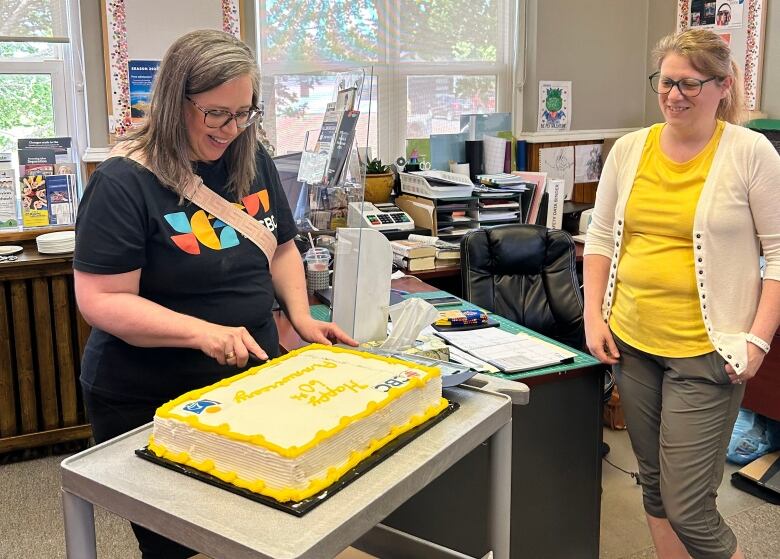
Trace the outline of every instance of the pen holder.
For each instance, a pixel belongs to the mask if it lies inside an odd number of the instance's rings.
[[[330,272],[329,268],[330,254],[326,248],[320,247],[309,249],[303,256],[306,268],[306,278],[307,292],[311,295],[314,291],[328,288],[330,284]]]

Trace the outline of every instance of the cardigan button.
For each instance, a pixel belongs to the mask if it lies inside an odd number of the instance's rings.
[[[701,238],[701,234],[696,234],[696,238],[699,239]]]
[[[703,270],[699,270],[699,275],[703,275]],[[703,287],[703,284],[702,285]]]
[[[739,363],[735,363],[735,368],[739,368],[740,366],[740,364]]]
[[[697,250],[701,250],[701,245],[697,245]]]
[[[618,220],[618,225],[622,225],[622,220]]]
[[[731,359],[732,357],[732,355],[727,355],[727,359]]]

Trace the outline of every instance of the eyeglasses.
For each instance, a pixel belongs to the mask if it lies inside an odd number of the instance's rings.
[[[204,114],[204,124],[210,128],[220,128],[226,126],[231,120],[235,120],[237,127],[243,129],[248,127],[262,117],[264,112],[262,107],[253,107],[246,111],[240,111],[236,113],[219,109],[206,109],[202,107],[190,97],[186,95],[186,99],[192,103],[196,108]]]
[[[701,80],[696,78],[684,78],[675,81],[670,78],[661,75],[660,72],[654,72],[649,78],[651,88],[655,93],[662,94],[669,94],[675,85],[684,97],[693,97],[698,96],[701,92],[703,85],[711,81],[719,79],[717,76],[712,77],[705,80]]]

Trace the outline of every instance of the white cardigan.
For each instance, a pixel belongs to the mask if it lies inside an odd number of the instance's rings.
[[[697,204],[693,225],[693,254],[701,314],[711,342],[720,355],[739,373],[747,366],[747,343],[745,337],[753,323],[761,292],[761,280],[759,268],[759,248],[763,249],[766,262],[764,278],[780,281],[780,156],[765,136],[745,128],[727,123]],[[610,271],[601,311],[606,321],[610,316],[623,236],[625,209],[650,128],[644,128],[620,138],[609,153],[598,187],[592,222],[588,229],[584,255],[596,254],[611,258]]]

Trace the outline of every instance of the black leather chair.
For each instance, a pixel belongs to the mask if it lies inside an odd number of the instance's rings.
[[[509,224],[471,231],[461,241],[462,290],[463,298],[479,306],[574,348],[584,348],[583,301],[576,271],[575,248],[573,240],[567,232],[529,224]]]

